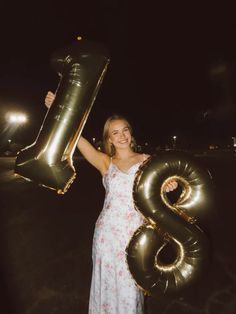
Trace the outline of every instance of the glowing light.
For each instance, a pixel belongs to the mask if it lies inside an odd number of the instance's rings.
[[[13,124],[23,124],[27,122],[27,116],[23,113],[17,113],[9,112],[6,117],[6,118],[8,122],[8,123]]]
[[[172,138],[173,138],[173,149],[177,148],[176,147],[176,144],[177,136],[174,135]]]

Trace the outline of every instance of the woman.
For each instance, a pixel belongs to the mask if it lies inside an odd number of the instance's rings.
[[[126,261],[125,250],[134,232],[143,222],[143,218],[141,214],[135,210],[132,197],[132,191],[135,174],[139,167],[149,155],[142,154],[135,152],[135,145],[130,124],[126,119],[120,116],[113,116],[108,118],[104,126],[103,138],[105,151],[104,153],[97,150],[85,139],[81,136],[78,142],[78,148],[87,161],[93,165],[101,174],[106,192],[104,204],[103,208],[97,220],[95,227],[92,252],[93,260],[93,272],[90,292],[89,309],[89,313],[94,314],[100,314],[104,313],[115,314],[140,314],[144,312],[143,305],[144,303],[142,291],[137,287],[128,269]],[[50,107],[55,97],[52,92],[48,92],[45,101],[46,106]],[[169,183],[166,187],[166,191],[168,192],[176,188],[177,184],[175,181]]]

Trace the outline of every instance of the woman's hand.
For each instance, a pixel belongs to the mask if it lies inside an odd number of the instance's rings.
[[[49,91],[48,92],[45,98],[45,104],[47,108],[50,108],[55,98],[55,94],[53,92]]]
[[[167,192],[167,193],[172,191],[176,189],[178,187],[178,183],[174,180],[170,180],[172,181],[167,182],[165,186],[164,187],[165,192]]]

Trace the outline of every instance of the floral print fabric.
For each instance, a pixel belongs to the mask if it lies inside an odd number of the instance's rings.
[[[134,232],[143,222],[143,217],[135,209],[133,204],[132,193],[134,178],[140,164],[135,164],[126,172],[121,171],[116,165],[111,162],[107,173],[103,178],[103,182],[106,192],[103,209],[100,214],[97,220],[94,233],[92,254],[93,260],[93,270],[90,294],[89,309],[89,314],[139,314],[143,313],[143,293],[136,285],[128,269],[126,258],[125,250]]]

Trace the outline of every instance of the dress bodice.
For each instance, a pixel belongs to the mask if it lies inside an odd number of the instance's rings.
[[[105,199],[105,204],[109,201],[117,201],[117,200],[127,206],[124,207],[130,206],[133,206],[133,199],[132,194],[135,175],[141,163],[137,163],[133,165],[125,172],[121,170],[111,161],[107,172],[103,177],[103,184],[105,188],[106,192]]]

